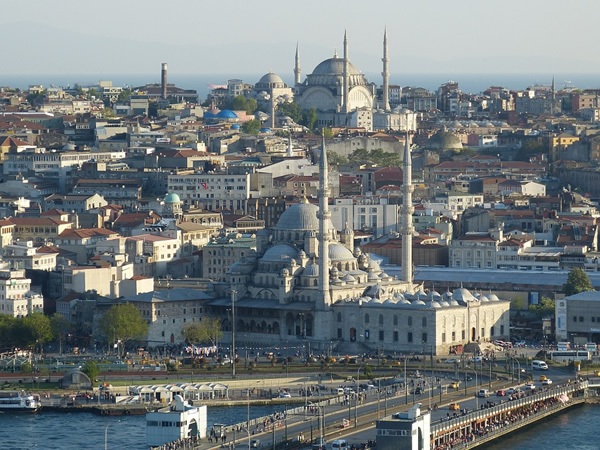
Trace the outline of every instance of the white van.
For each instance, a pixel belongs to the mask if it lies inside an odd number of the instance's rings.
[[[478,392],[478,397],[485,398],[489,397],[489,391],[486,389],[480,389]]]
[[[346,450],[348,449],[348,445],[346,440],[340,439],[338,440],[334,440],[331,444],[331,450]]]
[[[541,360],[533,360],[532,363],[532,369],[537,370],[548,370],[548,366],[546,362]]]

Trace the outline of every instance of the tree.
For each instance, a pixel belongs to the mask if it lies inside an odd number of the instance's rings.
[[[563,286],[563,292],[566,296],[570,296],[581,292],[590,291],[594,290],[594,289],[589,278],[583,269],[575,267],[569,272],[568,277],[566,282]]]
[[[67,335],[73,332],[74,328],[73,324],[61,315],[59,314],[55,314],[50,317],[50,326],[53,334],[53,338],[59,342],[59,352],[62,353],[62,343],[65,339]]]
[[[336,167],[340,165],[348,163],[348,158],[333,151],[329,150],[327,152],[327,157],[329,165]]]
[[[27,346],[40,346],[52,339],[53,335],[50,323],[50,319],[42,313],[34,313],[23,318],[23,324],[26,331],[27,329],[27,337],[29,341]]]
[[[253,119],[242,124],[241,128],[244,133],[256,135],[259,132],[261,125],[260,121],[256,119]]]
[[[182,334],[187,342],[193,345],[194,344],[209,343],[214,346],[222,336],[221,324],[218,319],[207,318],[199,322],[187,324],[182,330]]]
[[[113,305],[104,315],[100,321],[100,329],[109,342],[123,345],[129,341],[145,338],[148,332],[148,324],[143,318],[140,310],[130,303]]]
[[[290,117],[295,123],[299,123],[302,119],[302,112],[298,104],[294,102],[285,102],[277,106],[278,113],[282,114],[282,115]]]
[[[518,296],[511,300],[511,309],[519,310],[523,310],[527,308],[527,304],[522,296]]]
[[[330,128],[323,128],[322,131],[323,138],[330,139],[333,137],[333,130]]]
[[[545,317],[552,316],[555,311],[555,301],[552,299],[547,297],[543,297],[537,305],[530,305],[529,310],[535,314],[540,319]]]
[[[93,383],[100,373],[100,369],[95,361],[86,361],[84,365],[83,364],[82,372],[84,372],[90,379],[92,383]]]
[[[301,124],[308,128],[308,129],[313,130],[318,119],[317,113],[315,108],[310,108],[312,109],[303,111]]]

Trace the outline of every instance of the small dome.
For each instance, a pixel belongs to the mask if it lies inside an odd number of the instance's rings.
[[[255,84],[257,88],[268,88],[266,89],[275,88],[282,88],[287,87],[284,81],[279,75],[272,72],[269,72],[261,77],[259,81]]]
[[[490,293],[488,296],[489,300],[492,301],[500,301],[500,299],[496,296],[498,295],[494,294]]]
[[[443,307],[447,307],[451,305],[445,300],[441,300],[440,302],[439,300],[439,304]]]
[[[378,281],[380,280],[379,276],[375,273],[373,272],[369,272],[368,276],[368,280],[369,282],[374,281]]]
[[[269,128],[267,127],[263,127],[259,129],[259,132],[262,133],[270,133],[273,131]]]
[[[303,276],[307,276],[316,277],[319,275],[319,265],[314,263],[309,263],[304,269],[302,273]]]
[[[240,129],[240,125],[238,124],[234,124],[230,126],[231,130],[238,130]]]
[[[165,197],[164,199],[164,203],[171,203],[169,204],[181,203],[180,197],[175,193],[168,193]]]
[[[224,109],[214,116],[217,118],[224,119],[238,119],[238,118],[237,114],[230,110],[226,109]]]
[[[273,246],[266,251],[260,261],[269,262],[288,262],[292,259],[296,258],[298,254],[297,250],[291,246],[286,244],[281,244]]]
[[[441,308],[441,305],[437,302],[432,300],[427,303],[427,305],[428,307],[433,308]]]
[[[476,298],[472,295],[470,291],[465,288],[461,287],[453,292],[452,297],[456,300],[460,302],[460,301],[467,302],[476,301]]]
[[[356,280],[354,276],[353,276],[349,273],[348,273],[343,277],[343,281],[344,281],[347,283],[352,283],[356,282]]]
[[[419,299],[417,300],[416,300],[411,303],[413,306],[420,307],[425,307],[427,306],[424,301],[423,301]]]

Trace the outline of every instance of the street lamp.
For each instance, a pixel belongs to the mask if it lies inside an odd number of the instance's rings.
[[[235,378],[236,374],[235,360],[236,358],[235,342],[236,336],[236,328],[235,307],[235,303],[237,292],[237,290],[231,290],[232,313],[232,353],[231,357],[232,373],[232,378]]]
[[[465,366],[465,370],[466,369],[472,370],[475,375],[475,391],[476,407],[477,411],[479,409],[478,398],[478,394],[477,390],[478,384],[478,378],[477,371],[471,367],[469,366]]]
[[[513,362],[513,380],[514,378],[514,362],[517,362],[518,366],[518,382],[520,385],[521,381],[521,370],[520,361],[515,357],[512,358]]]

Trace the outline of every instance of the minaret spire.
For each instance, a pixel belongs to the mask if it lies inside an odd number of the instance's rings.
[[[319,221],[319,286],[321,297],[316,303],[316,308],[322,310],[330,308],[331,300],[329,286],[329,249],[330,231],[327,226],[330,222],[331,214],[328,208],[329,185],[328,180],[328,165],[325,144],[324,132],[322,138],[322,146],[319,165],[319,213],[318,217]]]
[[[295,55],[295,65],[294,69],[295,81],[295,85],[297,85],[301,84],[301,73],[300,62],[299,47],[298,43],[297,43]]]
[[[382,92],[383,90],[382,100],[383,108],[386,112],[390,110],[389,97],[389,67],[388,50],[387,31],[386,27],[384,31],[383,46],[383,56],[382,60],[383,64],[383,69],[382,73],[383,81]]]
[[[414,211],[412,203],[412,194],[414,187],[412,184],[412,170],[411,153],[409,139],[409,131],[408,116],[407,114],[405,145],[403,165],[403,182],[402,186],[403,202],[401,209],[402,227],[401,231],[402,235],[402,265],[401,269],[402,281],[412,284],[413,280],[412,241],[413,233],[412,215]]]
[[[343,112],[348,114],[348,106],[349,84],[349,64],[348,43],[347,32],[345,29],[344,36],[344,42],[343,46],[344,48],[344,52],[343,59],[344,57],[343,68]]]

